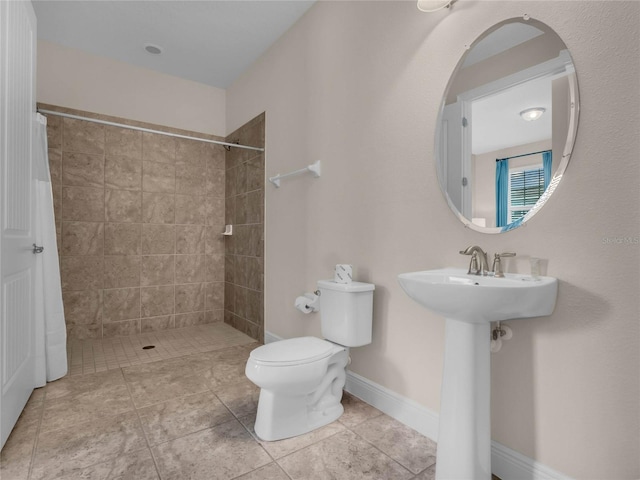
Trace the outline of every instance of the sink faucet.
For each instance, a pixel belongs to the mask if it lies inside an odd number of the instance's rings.
[[[489,271],[489,268],[486,253],[478,246],[470,246],[463,250],[458,253],[465,255],[471,255],[471,260],[470,262],[468,274],[482,275],[486,276]]]

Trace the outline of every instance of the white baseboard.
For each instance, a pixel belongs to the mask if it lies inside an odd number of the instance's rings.
[[[429,438],[437,442],[439,415],[414,401],[396,393],[376,383],[353,372],[347,370],[347,376],[345,390],[388,415]],[[492,440],[492,472],[503,480],[571,480],[571,478]],[[279,336],[265,331],[265,343],[283,340]]]

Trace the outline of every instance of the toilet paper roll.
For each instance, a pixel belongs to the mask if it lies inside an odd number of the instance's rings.
[[[352,283],[353,279],[353,269],[352,265],[346,264],[337,264],[335,267],[334,282],[344,284]]]
[[[302,296],[300,296],[295,299],[294,304],[295,308],[302,312],[306,314],[308,313],[315,312],[319,310],[319,297],[312,293],[306,293]]]
[[[308,305],[309,301],[306,297],[302,296],[298,296],[295,300],[294,304],[296,309],[297,309],[303,313],[307,314],[312,312],[312,308]]]

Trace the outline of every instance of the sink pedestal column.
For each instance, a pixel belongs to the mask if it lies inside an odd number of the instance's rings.
[[[452,319],[446,319],[446,331],[444,365],[437,449],[436,480],[491,480],[490,379],[490,322],[474,323],[464,322]]]

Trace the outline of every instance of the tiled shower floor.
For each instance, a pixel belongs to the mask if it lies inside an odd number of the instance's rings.
[[[79,479],[121,480],[174,479],[310,480],[339,479],[425,480],[434,478],[436,446],[433,442],[356,398],[345,393],[343,401],[345,413],[338,421],[306,435],[276,442],[261,442],[254,435],[253,429],[259,390],[244,377],[244,366],[250,351],[259,344],[225,324],[213,324],[148,335],[73,344],[70,349],[71,371],[75,373],[35,391],[1,454],[0,479],[5,480]],[[153,351],[141,349],[148,344],[157,345]]]

